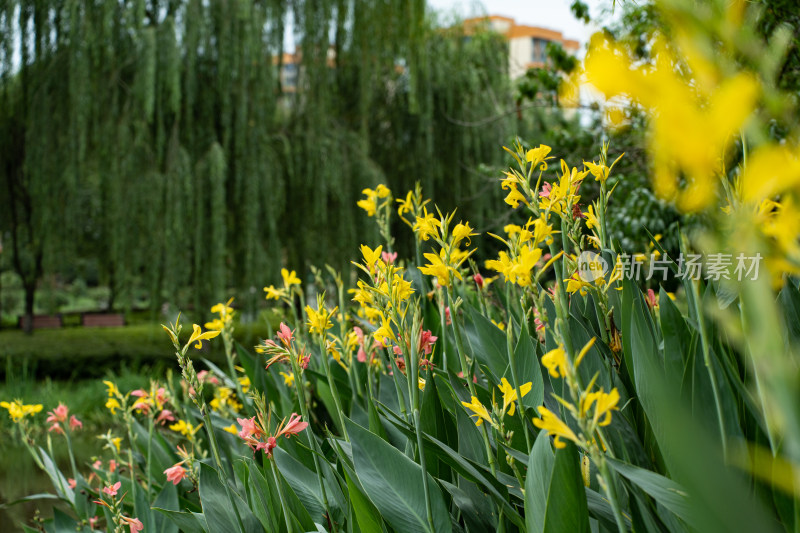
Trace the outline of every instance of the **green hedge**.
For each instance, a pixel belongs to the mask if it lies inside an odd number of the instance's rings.
[[[18,330],[0,332],[0,376],[24,374],[31,377],[59,379],[92,378],[106,375],[109,370],[118,373],[122,369],[136,369],[144,365],[169,364],[176,361],[170,341],[160,325],[151,323],[121,327],[95,328],[78,327],[36,331],[30,336]],[[269,334],[268,327],[264,322],[237,326],[236,339],[245,346],[252,346]],[[220,346],[213,350],[204,349],[202,355],[217,363],[225,360]]]

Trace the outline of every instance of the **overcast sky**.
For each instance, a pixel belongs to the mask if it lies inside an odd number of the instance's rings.
[[[587,26],[573,16],[570,8],[571,0],[486,0],[482,1],[472,0],[427,0],[430,6],[446,13],[453,13],[463,18],[484,15],[501,15],[514,18],[517,24],[537,26],[562,31],[565,37],[578,40],[583,44],[587,43],[589,37],[598,29],[593,23]],[[597,17],[602,9],[611,6],[612,0],[583,0],[590,7],[590,15],[593,19]]]

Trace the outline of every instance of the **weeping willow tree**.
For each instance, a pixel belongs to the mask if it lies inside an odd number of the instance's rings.
[[[353,209],[362,189],[383,181],[400,194],[421,181],[427,193],[443,200],[442,207],[464,206],[479,226],[493,195],[484,193],[490,184],[473,172],[477,164],[497,162],[502,155],[498,147],[509,139],[511,124],[502,119],[475,128],[474,121],[510,104],[506,43],[492,35],[465,36],[435,24],[422,1],[313,0],[290,2],[279,0],[4,0],[0,5],[0,229],[26,293],[26,314],[33,315],[35,287],[44,274],[60,274],[79,257],[92,260],[110,291],[108,308],[129,306],[134,293],[146,292],[153,307],[176,301],[187,287],[198,309],[233,290],[252,305],[283,263],[301,271],[310,263],[345,264],[365,235],[363,214]],[[288,20],[301,58],[297,92],[282,92],[279,72]]]

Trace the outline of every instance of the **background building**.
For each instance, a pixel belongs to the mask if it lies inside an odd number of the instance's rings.
[[[530,68],[543,67],[547,60],[546,48],[548,43],[553,42],[559,44],[567,51],[573,54],[577,53],[581,45],[577,40],[566,39],[560,31],[540,27],[517,24],[513,18],[496,15],[466,19],[464,25],[467,34],[481,29],[496,32],[506,36],[509,42],[509,75],[512,80],[520,77]]]

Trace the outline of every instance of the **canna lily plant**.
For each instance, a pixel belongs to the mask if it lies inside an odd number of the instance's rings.
[[[704,214],[702,230],[679,235],[681,258],[672,258],[655,235],[649,250],[623,250],[608,231],[619,155],[605,142],[599,154],[579,163],[558,159],[558,147],[517,143],[506,149],[511,166],[497,178],[498,212],[510,217],[501,234],[481,233],[457,213],[442,213],[418,186],[397,199],[385,184],[365,189],[357,207],[377,224],[381,240],[353,250],[353,272],[317,269],[310,285],[289,268],[281,270],[282,286],[265,288],[267,302],[282,307],[287,320],[252,350],[236,344],[231,335],[238,319],[233,299],[213,306],[214,320],[184,336],[179,320],[164,327],[173,346],[181,376],[155,376],[149,388],[123,392],[110,379],[102,401],[119,423],[97,439],[105,445],[96,459],[72,456],[70,435],[83,424],[60,403],[43,419],[44,406],[16,399],[0,402],[37,465],[48,473],[61,506],[51,527],[82,531],[376,531],[463,532],[796,531],[800,525],[800,374],[797,370],[800,254],[800,159],[795,138],[779,144],[764,135],[765,115],[786,104],[764,73],[743,69],[736,60],[753,53],[778,54],[778,48],[754,41],[743,2],[711,1],[707,12],[681,0],[664,0],[657,4],[676,32],[654,37],[650,64],[605,36],[593,39],[581,76],[609,98],[623,97],[650,115],[648,148],[653,164],[654,192],[684,211]],[[707,263],[689,275],[690,255],[737,255],[764,258],[762,270]],[[394,249],[394,214],[414,239],[413,259]],[[52,440],[63,437],[71,451],[70,473],[64,474],[53,461]],[[220,343],[228,364],[225,370],[197,357],[203,347]],[[500,243],[500,250],[478,266],[477,251],[488,242]],[[640,278],[642,271],[660,274],[648,288]],[[735,138],[744,149],[742,159],[730,153]],[[598,183],[597,197],[588,197],[588,180]]]

